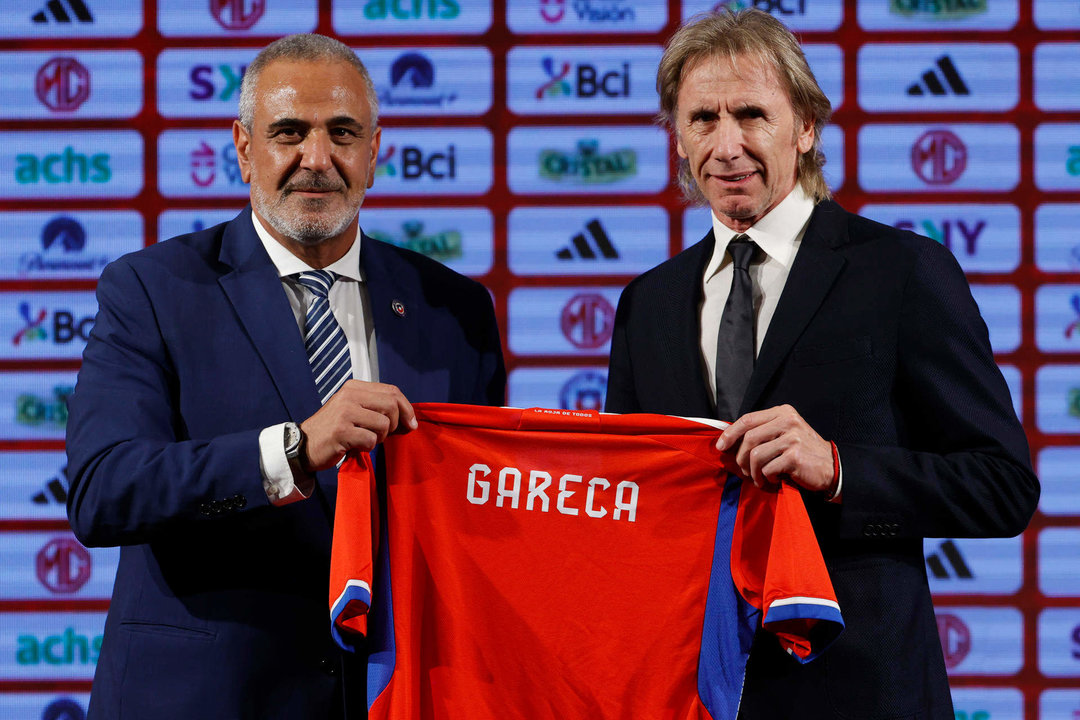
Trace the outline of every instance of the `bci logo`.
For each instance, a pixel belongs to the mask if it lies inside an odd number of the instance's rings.
[[[364,17],[371,20],[392,19],[408,20],[419,19],[449,20],[458,17],[460,13],[460,6],[457,0],[368,0],[363,9]]]
[[[68,627],[61,633],[40,638],[31,634],[20,635],[17,640],[16,659],[17,663],[24,666],[45,664],[50,665],[81,665],[96,664],[99,657],[103,635],[86,636],[79,633],[72,627]]]
[[[542,67],[550,79],[536,89],[536,99],[564,97],[592,98],[597,96],[612,97],[630,97],[630,62],[623,62],[618,69],[600,70],[594,65],[587,63],[558,62],[548,55],[541,60]]]
[[[901,219],[894,224],[897,228],[923,234],[941,244],[956,254],[962,249],[968,255],[976,255],[979,237],[986,228],[986,220],[979,220],[969,224],[962,219],[946,219],[937,224],[930,220],[926,219],[919,221],[908,219]]]
[[[22,185],[42,183],[55,184],[95,183],[100,184],[109,182],[113,175],[109,165],[110,155],[106,153],[98,153],[89,155],[75,151],[73,147],[67,146],[61,151],[40,156],[30,153],[16,155],[15,180]]]
[[[407,145],[401,146],[399,154],[397,146],[389,145],[377,158],[377,174],[392,177],[400,176],[402,180],[415,180],[425,177],[429,177],[435,180],[452,179],[456,178],[456,147],[451,142],[444,151],[425,153],[423,148]]]
[[[193,100],[204,101],[213,99],[227,101],[239,94],[243,76],[246,70],[246,65],[232,65],[223,63],[218,65],[200,64],[191,68],[190,77],[192,88],[188,94]]]
[[[76,340],[86,342],[96,320],[93,315],[76,318],[75,314],[69,310],[53,310],[49,322],[50,312],[46,307],[33,311],[28,301],[19,302],[18,310],[24,326],[12,337],[12,345],[18,347],[30,342],[51,340],[54,345],[65,345]]]

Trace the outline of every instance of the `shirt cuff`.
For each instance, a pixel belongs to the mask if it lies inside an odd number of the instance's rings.
[[[302,480],[303,487],[297,484],[285,455],[284,442],[284,422],[264,429],[259,435],[260,465],[264,489],[271,504],[275,506],[283,506],[309,497],[314,487],[313,478],[306,478]]]
[[[836,457],[837,463],[837,484],[834,492],[826,498],[826,502],[837,504],[841,503],[842,488],[843,480],[843,473],[842,462],[839,456],[838,448]]]

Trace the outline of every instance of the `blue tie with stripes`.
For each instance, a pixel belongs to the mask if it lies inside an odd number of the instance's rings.
[[[331,311],[328,295],[331,287],[338,277],[334,272],[322,270],[299,273],[297,280],[311,292],[311,299],[307,309],[306,318],[305,346],[321,402],[325,403],[352,375],[351,362],[347,340],[344,332]]]

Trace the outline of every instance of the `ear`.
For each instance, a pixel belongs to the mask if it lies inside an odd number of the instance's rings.
[[[232,129],[233,139],[237,154],[237,159],[243,181],[250,184],[251,175],[250,148],[250,136],[239,120],[234,120]]]
[[[796,145],[799,155],[803,154],[809,151],[813,146],[815,135],[815,129],[812,119],[802,123],[802,127],[797,130],[796,141]]]
[[[367,180],[367,188],[373,187],[376,171],[376,164],[381,138],[381,127],[377,127],[372,137]]]
[[[675,131],[676,149],[677,153],[679,157],[684,159],[688,159],[688,156],[683,146],[681,138],[681,134],[677,130]]]

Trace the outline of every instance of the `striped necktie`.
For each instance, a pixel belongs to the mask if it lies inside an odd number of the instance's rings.
[[[733,260],[733,273],[731,287],[721,319],[718,336],[715,372],[718,418],[727,421],[736,420],[755,362],[753,287],[749,267],[758,246],[746,235],[739,235],[729,243],[728,250]]]
[[[311,297],[306,314],[305,346],[321,402],[325,403],[352,375],[350,354],[345,334],[331,310],[328,295],[331,287],[338,277],[335,273],[323,270],[298,273],[297,277],[300,283],[310,291]]]

